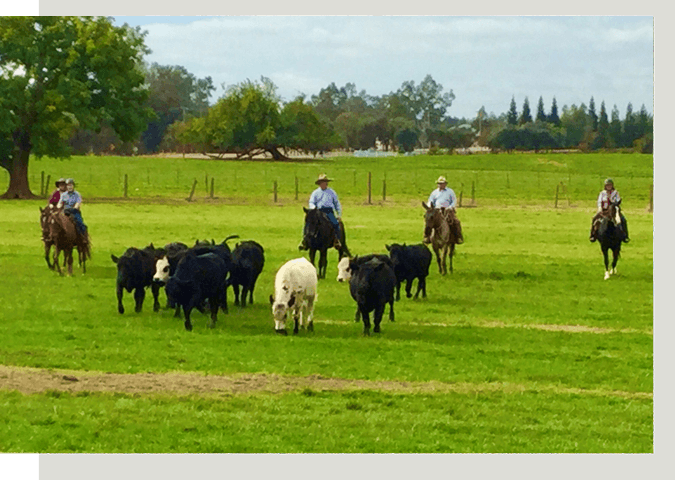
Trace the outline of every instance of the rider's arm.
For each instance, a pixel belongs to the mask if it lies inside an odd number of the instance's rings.
[[[597,202],[597,211],[600,212],[602,211],[602,203],[604,190],[599,194]]]
[[[316,201],[317,203],[317,191],[315,190],[311,195],[309,201],[309,207],[310,209],[314,209],[317,208]]]
[[[339,201],[338,197],[336,193],[334,193],[334,209],[336,210],[338,218],[339,217],[341,217],[342,212],[341,205]]]
[[[456,200],[456,196],[453,190],[451,189],[449,189],[449,208],[455,209],[457,201]]]
[[[432,191],[427,202],[428,206],[433,207],[435,202],[436,198],[437,191],[435,190],[433,191]]]

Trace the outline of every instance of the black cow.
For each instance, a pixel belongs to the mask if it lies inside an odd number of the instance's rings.
[[[227,283],[233,287],[235,298],[235,305],[239,305],[239,287],[242,286],[241,306],[245,308],[247,295],[249,295],[249,303],[253,304],[253,293],[257,279],[264,266],[264,250],[262,246],[254,241],[245,241],[237,244],[232,253],[233,267],[230,273],[230,278]]]
[[[394,322],[394,291],[396,284],[396,277],[390,262],[384,261],[378,258],[374,258],[366,262],[360,263],[357,257],[350,262],[351,277],[350,282],[350,292],[358,306],[356,321],[360,312],[364,325],[363,335],[370,335],[370,328],[369,313],[374,310],[374,332],[379,333],[381,321],[386,303],[390,303],[389,319]]]
[[[432,260],[432,253],[424,244],[420,244],[408,246],[396,244],[391,245],[385,245],[390,254],[397,280],[396,291],[396,300],[400,300],[400,289],[402,281],[406,281],[406,298],[412,298],[411,289],[413,280],[418,278],[418,284],[414,299],[418,297],[421,290],[423,298],[426,298],[426,278],[429,273],[429,267]]]
[[[167,295],[173,299],[182,307],[185,318],[185,327],[187,331],[192,331],[192,324],[190,320],[190,313],[195,308],[199,308],[204,301],[209,300],[211,315],[211,328],[215,327],[218,309],[224,302],[227,271],[225,264],[221,257],[214,253],[207,253],[199,255],[190,250],[179,263],[174,275],[170,277],[166,285]]]
[[[226,277],[229,275],[233,268],[232,252],[227,243],[227,241],[234,238],[238,238],[238,234],[226,237],[221,244],[209,243],[197,242],[195,246],[188,250],[197,255],[203,255],[208,253],[212,253],[223,259]],[[224,312],[228,313],[227,296],[227,290],[226,289],[221,301],[221,306]],[[168,290],[166,295],[169,295]],[[227,282],[225,288],[227,289]]]
[[[125,312],[122,302],[124,288],[130,293],[134,289],[135,309],[136,313],[141,312],[143,303],[145,296],[145,288],[151,286],[154,302],[153,307],[155,311],[159,311],[159,303],[158,298],[160,286],[153,284],[153,275],[155,271],[155,264],[156,260],[154,247],[151,243],[150,245],[141,250],[133,247],[127,249],[121,257],[117,257],[111,253],[111,260],[117,264],[117,279],[116,286],[118,305],[118,311],[121,315]]]

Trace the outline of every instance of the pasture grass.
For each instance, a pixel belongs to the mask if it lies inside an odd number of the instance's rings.
[[[18,452],[71,453],[493,453],[652,453],[652,430],[653,418],[651,401],[571,394],[555,394],[530,391],[514,394],[498,392],[486,394],[409,394],[362,390],[336,392],[307,390],[279,395],[268,394],[212,397],[180,396],[176,397],[82,392],[75,394],[54,391],[38,395],[24,396],[16,392],[0,392],[0,406],[7,421],[0,426],[0,450]]]
[[[410,159],[325,160],[308,163],[223,162],[170,159],[76,159],[65,164],[47,160],[31,163],[32,173],[43,163],[72,171],[86,200],[82,213],[93,237],[93,257],[84,276],[76,266],[74,277],[60,277],[45,266],[37,210],[44,202],[0,202],[0,263],[4,269],[0,294],[0,364],[123,373],[184,371],[211,374],[270,373],[293,376],[320,375],[333,378],[484,384],[500,383],[525,385],[527,392],[404,394],[373,390],[349,392],[294,392],[278,395],[259,394],[217,398],[52,392],[26,396],[0,389],[0,451],[55,452],[652,452],[652,400],[611,397],[611,392],[653,392],[653,220],[638,194],[651,184],[651,157],[624,155],[568,155],[546,156],[503,155],[474,157],[426,157]],[[385,253],[385,243],[420,243],[423,218],[420,198],[426,200],[442,165],[454,167],[453,173],[477,170],[480,175],[519,171],[531,176],[529,184],[516,188],[515,174],[510,175],[511,188],[521,192],[512,197],[497,187],[475,208],[459,209],[466,242],[457,248],[454,274],[440,276],[433,261],[427,283],[428,298],[396,302],[396,323],[383,319],[382,334],[363,338],[361,325],[353,321],[355,306],[346,285],[336,282],[337,253],[330,251],[327,278],[320,281],[314,332],[284,338],[274,335],[269,299],[277,269],[287,260],[298,257],[304,200],[283,199],[277,207],[253,181],[263,170],[284,172],[292,181],[295,169],[307,168],[307,179],[340,165],[366,172],[372,164],[387,174],[427,175],[420,191],[366,207],[360,193],[335,184],[343,202],[348,245],[354,254]],[[192,334],[166,309],[153,313],[149,290],[141,314],[133,313],[133,297],[125,292],[125,315],[117,314],[115,292],[116,268],[109,254],[121,255],[127,247],[214,238],[218,242],[232,233],[264,245],[266,261],[250,307],[236,308],[229,290],[230,314],[219,313],[216,329],[207,329],[207,317],[194,313]],[[88,193],[86,175],[76,169],[93,166],[104,177],[114,169],[148,168],[159,177],[172,174],[173,162],[183,162],[193,175],[203,164],[225,169],[237,167],[241,191],[215,201],[200,199],[190,204],[151,183],[160,196],[117,201],[104,198],[120,195],[95,184]],[[624,198],[633,242],[623,247],[617,275],[606,281],[599,247],[587,239],[599,185],[608,174],[614,177]],[[537,168],[556,176],[563,159],[584,189],[589,199],[558,209],[535,186]],[[565,389],[582,389],[588,393],[565,393]]]

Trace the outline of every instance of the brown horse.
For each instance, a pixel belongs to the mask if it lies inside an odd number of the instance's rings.
[[[449,254],[450,260],[450,272],[453,272],[452,258],[454,254],[457,239],[455,235],[452,231],[445,215],[445,208],[438,209],[429,206],[422,202],[422,205],[426,211],[425,216],[424,243],[431,243],[436,256],[440,274],[444,276],[447,272],[446,258]],[[454,215],[454,211],[449,213]]]
[[[72,254],[73,248],[77,248],[79,264],[83,267],[83,273],[86,273],[86,260],[90,258],[90,247],[88,242],[84,242],[76,229],[74,221],[65,214],[63,209],[51,209],[48,215],[49,239],[55,248],[53,256],[53,265],[60,274],[64,275],[58,262],[59,256],[63,251],[64,259],[64,266],[67,266],[68,271],[68,275],[72,275],[72,270],[73,258]]]
[[[40,213],[40,223],[42,231],[42,240],[44,244],[45,254],[45,259],[50,270],[54,270],[55,266],[51,263],[50,258],[50,253],[51,249],[54,244],[51,238],[49,222],[50,216],[51,211],[53,210],[53,206],[49,206],[44,208],[39,207]]]

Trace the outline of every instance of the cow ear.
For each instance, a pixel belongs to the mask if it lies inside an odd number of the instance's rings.
[[[272,304],[274,304],[274,299],[273,295],[271,295],[269,296],[270,304],[274,305]]]
[[[289,308],[293,306],[295,303],[295,297],[293,294],[289,300],[287,305]]]
[[[391,245],[389,245],[385,244],[385,247],[387,251],[391,251]]]
[[[119,259],[119,258],[114,255],[115,254],[111,254],[111,258],[113,262],[117,264]]]
[[[310,210],[305,207],[303,207],[303,211],[306,213],[310,212],[308,211]]]
[[[154,246],[152,242],[149,244],[149,248],[153,249],[153,251],[155,247]]]

